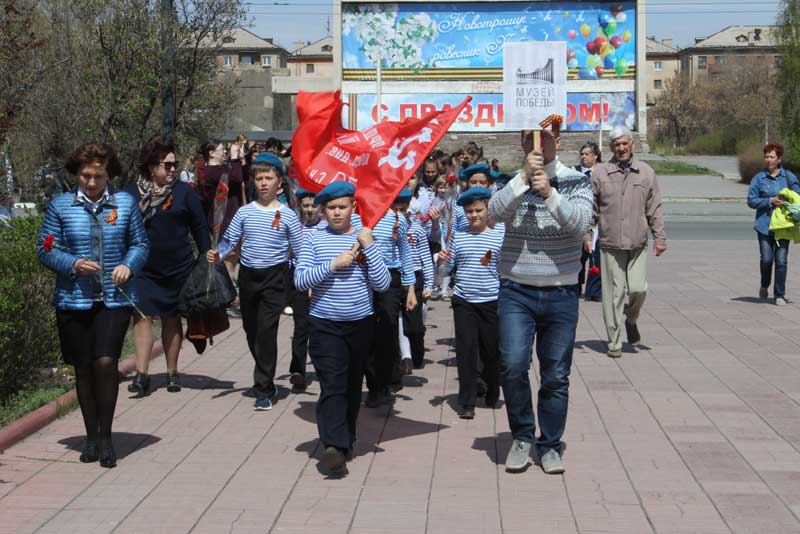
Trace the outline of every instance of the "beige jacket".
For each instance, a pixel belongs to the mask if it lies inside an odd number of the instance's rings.
[[[594,194],[593,223],[599,225],[599,245],[601,249],[624,250],[637,250],[647,246],[648,238],[648,227],[652,232],[655,244],[667,244],[662,215],[662,205],[659,184],[654,170],[646,163],[633,159],[627,172],[622,171],[614,161],[597,165],[592,173],[591,180]]]

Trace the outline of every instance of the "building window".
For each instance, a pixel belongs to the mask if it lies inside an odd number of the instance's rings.
[[[721,65],[723,65],[727,64],[727,57],[725,56],[714,56],[714,64]]]
[[[252,56],[246,55],[242,55],[244,56],[240,56],[240,64],[247,65],[253,65]]]
[[[653,63],[653,67],[655,71],[660,71],[663,69],[663,65],[662,62],[658,61],[657,61]]]
[[[707,56],[698,56],[698,69],[701,70],[706,70],[707,68]]]
[[[231,66],[232,64],[232,56],[224,56],[224,66]]]
[[[315,71],[315,65],[313,64],[306,64],[306,73],[309,74],[313,74]]]
[[[332,50],[332,46],[330,45],[325,45],[322,47],[322,51],[327,52],[331,52]]]
[[[265,55],[264,55],[261,57],[262,61],[262,66],[269,67],[267,66],[271,66],[271,56]]]
[[[661,80],[654,80],[654,89],[659,90],[661,90],[663,87],[663,81]]]

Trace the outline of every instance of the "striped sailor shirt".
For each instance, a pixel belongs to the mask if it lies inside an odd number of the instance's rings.
[[[359,262],[355,262],[347,268],[334,271],[331,266],[334,259],[343,252],[351,249],[353,245],[358,243],[356,230],[349,233],[337,233],[328,228],[318,231],[305,233],[304,242],[294,274],[295,285],[299,291],[312,290],[310,308],[309,312],[311,316],[334,321],[354,321],[362,319],[373,313],[373,291],[383,292],[389,287],[391,279],[377,242],[363,250],[363,259]]]
[[[413,286],[415,282],[413,265],[407,239],[405,238],[408,228],[408,223],[405,217],[393,210],[389,210],[376,225],[373,231],[374,238],[382,254],[387,268],[392,269],[400,269],[402,286]]]
[[[505,228],[503,224],[497,224],[493,229],[489,228],[480,233],[474,233],[467,231],[457,231],[454,236],[450,262],[451,269],[456,267],[454,295],[458,296],[471,303],[489,302],[497,299],[499,291],[499,280],[498,265],[500,253],[505,233]]]
[[[424,229],[419,221],[413,221],[409,227],[407,235],[409,246],[411,253],[414,272],[422,271],[424,280],[424,289],[429,290],[433,290],[434,274],[434,270],[426,233]]]
[[[295,252],[301,249],[303,242],[301,224],[295,212],[284,204],[277,208],[267,208],[254,201],[237,210],[218,247],[219,254],[225,259],[235,248],[241,239],[242,245],[240,263],[246,267],[256,269],[268,268],[288,261],[290,247]]]

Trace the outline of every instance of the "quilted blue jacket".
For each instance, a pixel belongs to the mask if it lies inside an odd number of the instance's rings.
[[[63,194],[52,200],[48,207],[38,241],[37,252],[41,262],[57,273],[54,303],[57,309],[72,310],[91,309],[96,297],[101,299],[109,309],[131,305],[111,280],[111,272],[122,263],[130,268],[134,277],[142,268],[148,259],[149,243],[139,208],[134,198],[126,192],[109,189],[109,196],[94,213],[89,205],[85,205],[77,199],[75,191]],[[79,276],[72,271],[73,264],[81,257],[101,264],[102,272],[89,276]],[[55,236],[55,244],[48,253],[42,245],[48,235]],[[129,282],[121,287],[136,302],[133,285]]]

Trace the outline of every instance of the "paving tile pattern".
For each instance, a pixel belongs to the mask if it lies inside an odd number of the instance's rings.
[[[288,380],[291,318],[283,317],[280,331],[279,398],[271,412],[253,412],[247,392],[253,368],[239,320],[200,357],[186,344],[180,361],[187,386],[179,395],[164,390],[164,361],[154,362],[158,390],[144,400],[133,399],[122,389],[114,428],[120,466],[112,471],[78,463],[83,423],[75,411],[0,455],[0,533],[307,533],[395,534],[560,533],[800,533],[800,311],[795,304],[780,308],[753,299],[758,287],[756,248],[754,242],[674,242],[667,256],[650,260],[650,293],[640,322],[644,346],[636,350],[626,346],[620,361],[606,358],[600,304],[582,302],[572,377],[564,476],[547,476],[535,465],[523,474],[507,474],[502,466],[511,441],[504,409],[479,408],[474,421],[459,420],[454,410],[458,383],[451,345],[451,312],[444,303],[432,303],[427,338],[429,364],[407,380],[393,408],[361,411],[356,456],[345,479],[328,479],[318,465],[320,452],[314,421],[315,384],[304,394],[290,394]],[[789,295],[799,257],[791,249]]]

